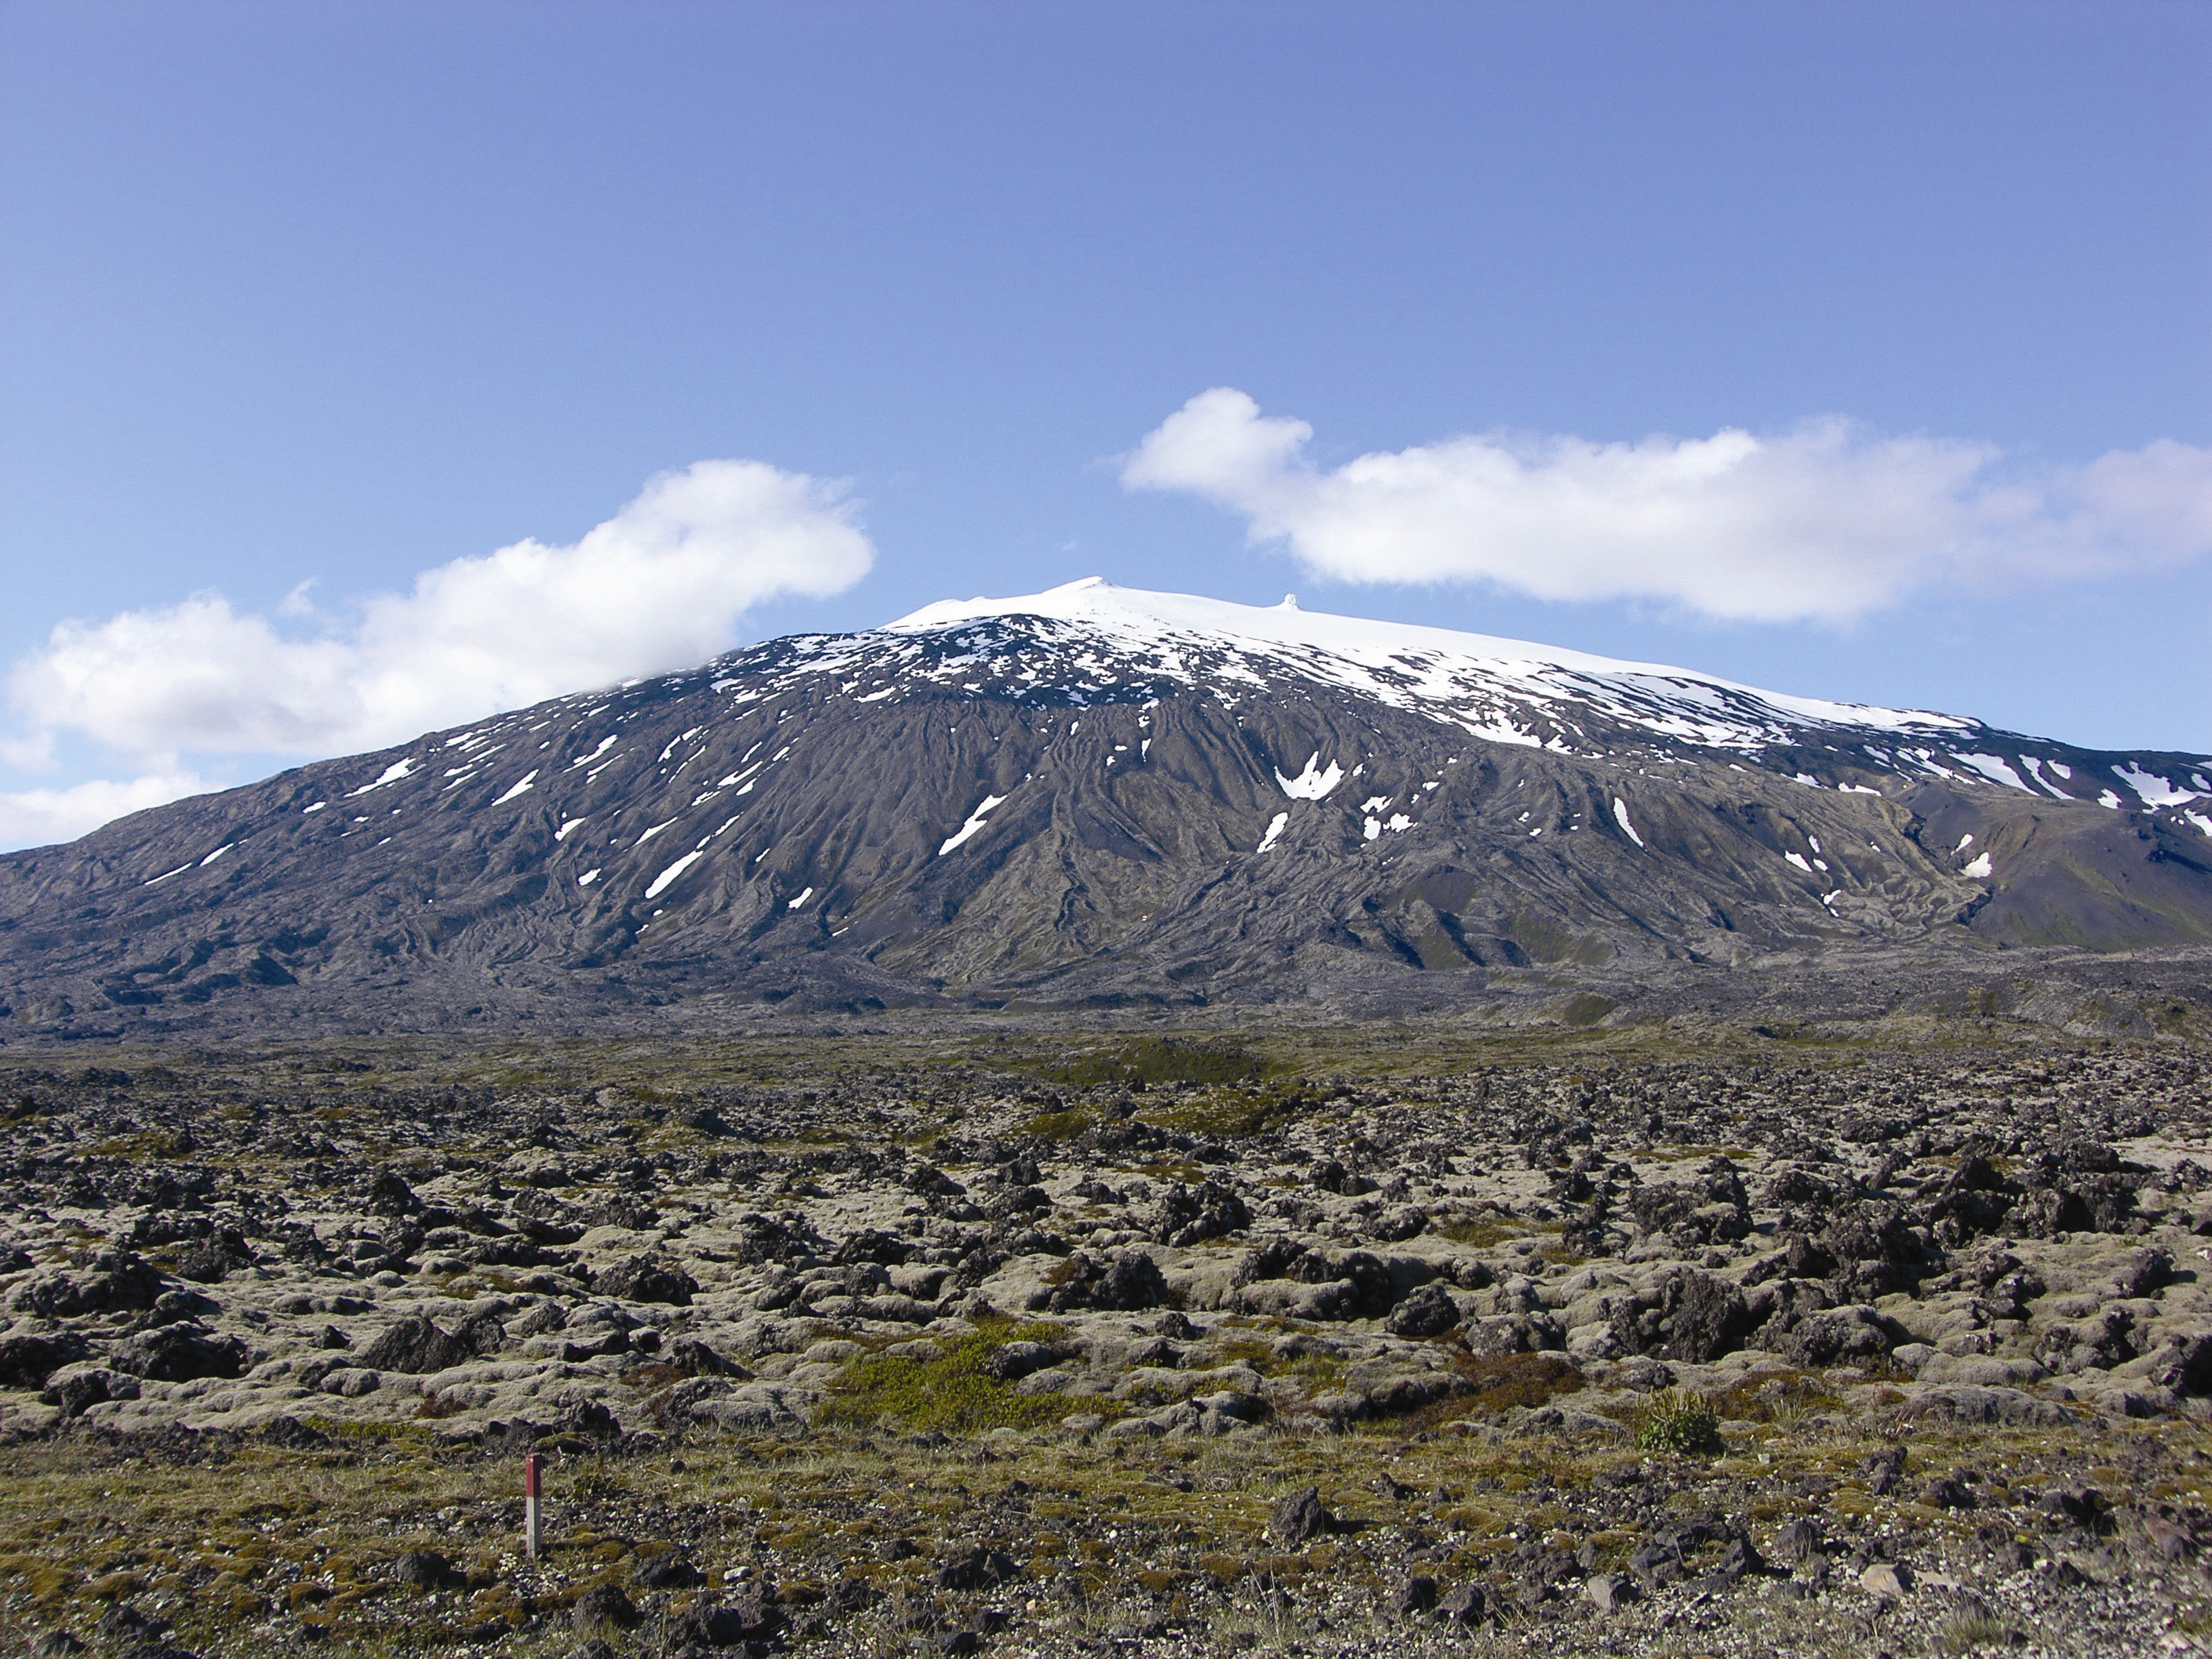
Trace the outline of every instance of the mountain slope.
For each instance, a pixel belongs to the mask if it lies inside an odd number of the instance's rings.
[[[1641,975],[1664,963],[1738,964],[1807,951],[2196,945],[2212,939],[2212,764],[2199,757],[2093,752],[1950,716],[1784,697],[1691,672],[1457,633],[1117,589],[1093,580],[1018,599],[939,604],[867,634],[782,638],[684,672],[555,701],[371,756],[313,764],[250,787],[137,814],[72,844],[0,858],[0,1000],[21,1026],[99,1031],[195,1023],[558,1018],[714,994],[838,1004],[1390,996],[1458,997],[1547,965]]]

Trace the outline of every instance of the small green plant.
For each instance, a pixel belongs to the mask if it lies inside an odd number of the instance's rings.
[[[1677,1386],[1652,1395],[1635,1443],[1640,1450],[1671,1454],[1703,1454],[1720,1451],[1719,1413],[1713,1401],[1699,1391]]]

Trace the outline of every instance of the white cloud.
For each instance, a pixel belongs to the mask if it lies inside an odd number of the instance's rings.
[[[119,817],[216,787],[191,773],[160,773],[126,781],[96,780],[63,788],[42,788],[0,795],[0,847],[34,847],[70,841]]]
[[[301,638],[212,592],[97,622],[65,621],[9,672],[7,693],[18,724],[0,744],[0,757],[35,764],[69,733],[131,758],[143,777],[0,797],[0,844],[82,831],[116,814],[204,787],[176,763],[179,754],[313,757],[373,749],[497,711],[620,679],[694,665],[727,647],[747,607],[781,593],[821,597],[848,588],[870,569],[873,550],[842,486],[750,461],[713,459],[652,479],[636,498],[570,546],[526,541],[421,573],[409,592],[369,597],[346,620]],[[302,583],[278,609],[287,618],[314,614]]]
[[[1281,543],[1317,575],[1364,582],[1484,581],[1549,600],[1649,599],[1733,620],[1849,620],[1939,580],[1987,585],[2027,574],[2046,579],[2176,562],[2212,552],[2212,452],[2165,441],[2077,467],[2002,468],[1996,447],[1953,440],[1884,437],[1844,419],[1821,418],[1768,438],[1731,428],[1708,438],[1601,444],[1577,437],[1466,436],[1356,459],[1331,471],[1314,467],[1304,454],[1313,430],[1303,421],[1264,416],[1246,393],[1221,387],[1197,395],[1146,437],[1122,466],[1126,487],[1191,492],[1245,516],[1253,544]]]

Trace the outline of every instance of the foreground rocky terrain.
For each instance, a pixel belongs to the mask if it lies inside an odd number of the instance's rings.
[[[2172,1042],[2074,1044],[1983,1023],[1846,1045],[1730,1030],[1506,1041],[1470,1027],[1068,1036],[1011,1029],[666,1046],[73,1050],[0,1061],[0,1626],[21,1650],[265,1653],[329,1641],[386,1652],[1084,1651],[1820,1653],[2191,1651],[2212,1619],[2200,1547],[2212,1544],[2212,1104],[2203,1052]],[[547,1457],[546,1553],[520,1559],[520,1455]]]

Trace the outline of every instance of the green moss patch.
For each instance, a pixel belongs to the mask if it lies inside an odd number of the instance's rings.
[[[1014,1341],[1056,1341],[1065,1334],[1056,1326],[994,1322],[946,1346],[938,1358],[925,1360],[890,1354],[870,1354],[853,1360],[840,1373],[817,1421],[865,1427],[888,1421],[910,1431],[973,1435],[1000,1428],[1036,1426],[1055,1421],[1071,1408],[1066,1400],[1054,1395],[1026,1395],[988,1373],[986,1364],[995,1351]]]
[[[1036,1068],[1049,1081],[1080,1088],[1108,1085],[1220,1085],[1258,1080],[1267,1070],[1266,1061],[1231,1042],[1193,1043],[1164,1037],[1140,1039],[1060,1059]]]

